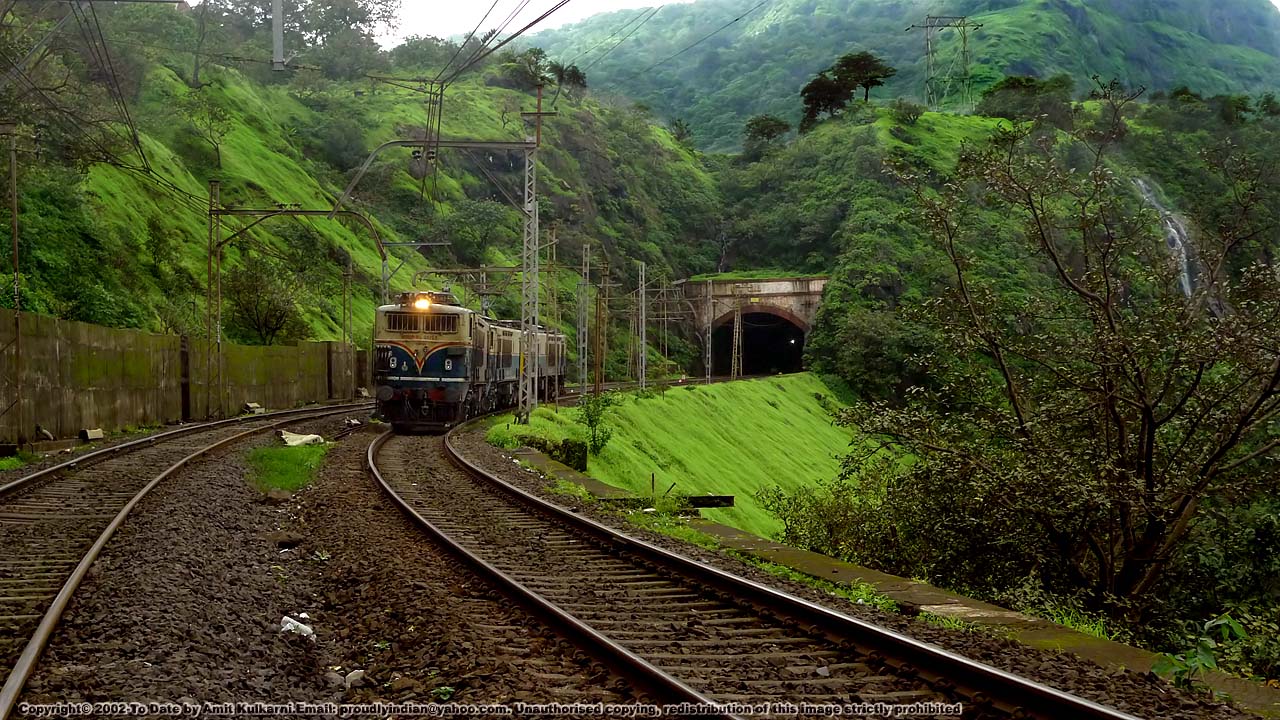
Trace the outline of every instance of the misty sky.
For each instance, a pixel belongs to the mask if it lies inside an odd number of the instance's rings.
[[[390,39],[392,45],[396,39],[415,34],[447,37],[466,34],[472,30],[491,3],[485,0],[462,2],[455,0],[402,0],[401,27]],[[664,0],[572,0],[538,27],[552,28],[578,21],[595,14],[633,8],[653,7]],[[532,0],[511,25],[512,29],[521,27],[554,5],[556,0]],[[492,28],[519,5],[521,0],[498,0],[498,5],[482,29]],[[668,3],[690,2],[692,0],[665,0]],[[1271,0],[1279,9],[1280,0]]]
[[[490,0],[476,0],[461,2],[454,0],[403,0],[399,27],[392,40],[412,35],[430,35],[440,37],[464,35],[474,28],[490,5]],[[595,14],[628,9],[650,7],[660,4],[663,0],[572,0],[537,27],[547,29],[576,22]],[[556,4],[556,0],[532,0],[507,28],[513,30],[524,26]],[[496,8],[483,25],[482,30],[497,26],[520,4],[520,0],[499,0]],[[669,4],[688,2],[692,0],[664,0]]]

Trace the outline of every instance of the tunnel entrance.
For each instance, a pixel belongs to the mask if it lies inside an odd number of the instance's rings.
[[[803,370],[804,331],[788,319],[770,313],[760,312],[744,313],[742,317],[743,375],[754,375],[799,372]],[[713,331],[713,372],[717,375],[729,375],[731,371],[734,322],[732,316]]]

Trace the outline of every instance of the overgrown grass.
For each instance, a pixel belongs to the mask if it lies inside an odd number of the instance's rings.
[[[720,550],[720,543],[712,536],[697,530],[688,524],[686,519],[678,515],[663,511],[657,508],[629,511],[625,516],[628,522],[633,525],[679,539],[710,550]]]
[[[597,500],[587,488],[577,483],[557,478],[549,487],[550,492],[559,495],[574,499],[586,504],[592,504]]]
[[[588,475],[643,496],[650,495],[651,478],[660,496],[675,483],[674,493],[682,495],[716,494],[735,496],[735,507],[702,511],[707,518],[767,537],[779,529],[779,522],[756,503],[755,494],[761,488],[777,484],[790,490],[838,475],[842,458],[848,451],[852,433],[834,425],[828,409],[841,406],[836,393],[814,375],[808,373],[707,386],[689,385],[642,397],[626,394],[622,404],[611,412],[606,423],[615,431],[612,439],[600,455],[589,458]],[[559,441],[565,438],[584,439],[585,428],[577,422],[577,412],[562,408],[558,413],[544,407],[535,412],[528,427],[515,425],[510,416],[501,417],[487,432],[490,443],[509,449],[522,445],[521,437],[531,434]]]
[[[834,596],[842,597],[855,603],[873,606],[888,612],[898,612],[900,608],[896,602],[880,592],[872,585],[865,583],[836,583],[801,572],[786,566],[737,551],[732,550],[727,553],[742,561],[775,576],[810,586]]]
[[[8,457],[0,458],[0,471],[16,470],[38,459],[38,456],[31,453],[21,451],[16,454]]]
[[[919,620],[933,626],[955,631],[971,631],[974,625],[959,618],[927,612],[921,612],[918,617]]]
[[[1105,618],[1074,608],[1048,605],[1030,608],[1026,611],[1031,614],[1064,626],[1081,633],[1100,639],[1118,641],[1122,640],[1121,633],[1109,627]]]
[[[252,480],[257,487],[264,492],[276,489],[292,492],[299,490],[310,483],[321,466],[328,449],[328,444],[291,447],[272,446],[255,448],[249,452],[248,459],[252,469]]]

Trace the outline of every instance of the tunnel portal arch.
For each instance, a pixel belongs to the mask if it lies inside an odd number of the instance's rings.
[[[744,303],[741,308],[742,328],[742,372],[746,375],[756,375],[801,372],[804,368],[804,350],[811,328],[803,319],[784,308],[765,304]],[[736,311],[729,311],[719,316],[712,324],[713,359],[714,373],[718,375],[729,375],[732,368],[734,326]]]

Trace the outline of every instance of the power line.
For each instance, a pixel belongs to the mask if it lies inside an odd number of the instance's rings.
[[[571,60],[564,64],[571,65],[578,60],[592,52],[599,47],[615,37],[621,32],[645,15],[651,11],[647,8],[642,10],[622,25],[614,30],[612,33],[588,49],[580,53]]]
[[[464,68],[473,64],[496,38],[501,35],[515,18],[528,6],[530,0],[521,0],[521,2],[509,13],[506,18],[495,27],[491,32],[487,33],[487,37],[468,58],[464,64]]]
[[[472,39],[486,20],[496,7],[500,0],[494,0],[489,9],[463,41],[458,46],[450,60],[444,65],[436,76],[434,80],[438,81],[453,63],[462,51],[467,43]]]
[[[665,6],[658,6],[638,25],[629,33],[602,55],[590,63],[587,67],[583,69],[584,73],[607,57],[622,44],[628,39],[635,34]]]
[[[516,39],[529,30],[542,22],[571,1],[572,0],[560,0],[550,9],[501,42],[475,57],[448,77],[444,82],[445,85],[451,84],[455,79],[468,69]]]
[[[661,65],[680,56],[731,26],[770,2],[770,0],[762,0],[758,4],[692,44],[669,56],[627,77],[628,79],[640,76]],[[616,87],[618,81],[609,84],[609,88]]]
[[[130,131],[130,137],[145,169],[150,171],[151,167],[141,142],[140,134],[128,107],[118,75],[114,67],[107,42],[93,4],[89,4],[89,9],[97,35],[102,47],[102,53],[114,92],[115,98],[124,120]]]

